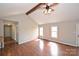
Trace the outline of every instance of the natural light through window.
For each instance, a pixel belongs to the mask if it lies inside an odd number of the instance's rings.
[[[40,27],[40,36],[43,36],[43,27]]]
[[[49,45],[48,43],[51,53],[52,54],[50,55],[57,56],[59,52],[58,51],[58,45],[56,43],[50,42],[49,41]]]
[[[51,29],[51,34],[52,38],[57,38],[58,32],[58,27],[56,26],[52,26]]]

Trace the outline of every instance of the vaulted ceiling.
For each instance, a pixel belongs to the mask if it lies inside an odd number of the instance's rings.
[[[70,20],[79,20],[79,3],[60,3],[60,4],[53,8],[56,10],[50,14],[44,15],[46,14],[42,13],[43,9],[39,9],[35,11],[28,15],[30,17],[33,19],[39,24],[49,23],[54,22],[58,22]],[[8,16],[22,14],[27,12],[32,8],[38,4],[36,3],[16,3],[12,4],[11,2],[10,4],[4,3],[6,4],[1,3],[0,6],[0,18],[2,18]]]
[[[29,10],[36,5],[38,4],[32,3],[0,3],[0,18],[3,17],[14,15],[22,14],[27,12]]]

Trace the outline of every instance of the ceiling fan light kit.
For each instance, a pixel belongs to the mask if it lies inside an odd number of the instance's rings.
[[[54,10],[50,8],[48,9],[44,9],[43,12],[45,14],[49,14]]]

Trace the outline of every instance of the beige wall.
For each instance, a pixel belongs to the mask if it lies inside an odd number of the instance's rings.
[[[79,23],[79,21],[65,21],[67,22],[54,23],[44,24],[39,26],[43,26],[44,30],[44,34],[43,38],[49,40],[59,42],[64,44],[73,45],[71,46],[76,46],[76,23]],[[58,26],[58,38],[56,39],[51,37],[51,26]]]

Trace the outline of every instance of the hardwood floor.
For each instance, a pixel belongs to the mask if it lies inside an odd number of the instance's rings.
[[[0,55],[5,56],[55,56],[53,55],[58,56],[78,56],[79,54],[79,50],[78,52],[79,48],[65,45],[57,43],[51,42],[49,42],[45,40],[35,39],[37,40],[33,40],[33,41],[22,44],[18,45],[19,44],[12,44],[14,43],[6,45],[6,46],[3,50],[2,48],[2,52],[0,49]]]
[[[9,37],[5,37],[4,39],[4,43],[5,45],[17,42],[15,40]]]

